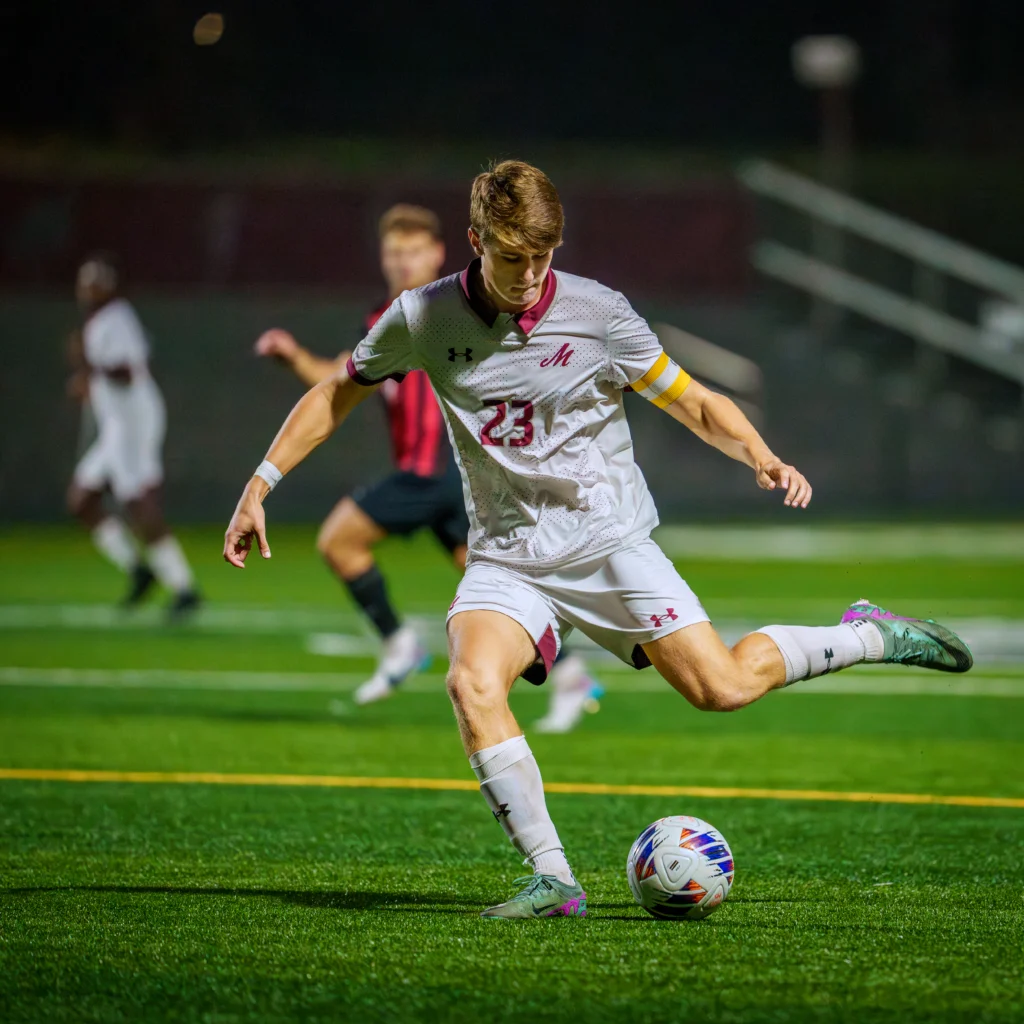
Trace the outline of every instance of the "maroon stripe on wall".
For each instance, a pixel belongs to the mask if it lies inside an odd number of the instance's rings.
[[[110,248],[121,254],[129,287],[205,285],[220,288],[263,286],[347,287],[369,291],[379,289],[376,224],[382,209],[399,198],[435,209],[447,227],[450,271],[459,268],[470,254],[458,226],[464,224],[468,180],[420,188],[405,182],[347,183],[334,187],[321,184],[240,182],[229,184],[200,184],[190,180],[122,181],[66,176],[41,180],[0,173],[0,286],[55,284],[70,289],[77,260],[92,248]],[[751,278],[747,253],[754,229],[750,201],[728,177],[685,182],[672,189],[649,190],[567,184],[561,191],[571,229],[556,259],[556,267],[591,277],[638,296],[694,294],[735,295],[744,292]]]

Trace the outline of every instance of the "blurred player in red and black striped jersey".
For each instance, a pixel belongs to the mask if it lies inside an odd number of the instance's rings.
[[[412,370],[400,381],[388,378],[379,388],[387,409],[394,473],[340,500],[319,531],[318,547],[323,557],[373,623],[384,643],[376,673],[354,693],[356,702],[362,704],[386,698],[412,672],[427,660],[427,653],[412,627],[402,624],[388,597],[386,585],[372,554],[373,546],[389,534],[405,535],[429,527],[462,571],[465,567],[468,529],[461,479],[448,438],[446,426],[425,370]],[[431,283],[439,277],[446,257],[440,220],[430,209],[399,203],[382,216],[379,229],[382,272],[388,287],[388,299],[367,315],[364,325],[368,331],[401,292]],[[562,658],[552,673],[553,692],[548,714],[538,725],[549,731],[569,731],[600,693],[577,656]],[[256,354],[275,357],[286,363],[308,387],[343,369],[350,354],[347,350],[334,359],[321,358],[303,348],[289,332],[275,328],[263,334],[256,343]]]
[[[427,654],[412,627],[402,624],[388,596],[385,581],[373,557],[372,547],[389,534],[407,534],[424,527],[430,528],[451,555],[460,571],[465,567],[468,528],[461,483],[441,413],[424,370],[415,370],[399,381],[387,380],[380,390],[387,412],[395,472],[341,500],[324,522],[317,543],[323,557],[373,623],[383,640],[383,652],[375,675],[355,693],[359,704],[387,697],[406,676],[426,660]],[[380,220],[381,268],[388,286],[388,299],[366,316],[367,331],[401,292],[436,281],[446,258],[440,222],[434,212],[401,203],[386,212]],[[333,359],[320,358],[302,347],[289,332],[277,329],[264,333],[256,342],[256,353],[284,360],[305,384],[311,387],[345,366],[349,351]]]

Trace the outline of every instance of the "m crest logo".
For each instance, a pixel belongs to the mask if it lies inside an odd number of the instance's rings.
[[[570,358],[574,353],[574,349],[570,348],[569,343],[564,343],[557,352],[541,361],[539,365],[543,368],[557,365],[568,366]]]
[[[448,348],[448,361],[454,362],[458,359],[464,359],[467,363],[473,361],[472,354],[472,348],[467,348],[461,352],[452,347]]]

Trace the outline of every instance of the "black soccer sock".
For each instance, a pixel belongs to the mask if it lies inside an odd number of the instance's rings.
[[[373,565],[366,573],[354,579],[345,581],[352,596],[372,622],[385,640],[398,630],[400,623],[397,615],[388,597],[385,581],[377,566]]]

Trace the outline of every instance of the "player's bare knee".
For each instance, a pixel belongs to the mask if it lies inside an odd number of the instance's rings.
[[[336,535],[337,531],[333,523],[329,520],[322,524],[318,532],[316,540],[316,547],[319,554],[324,558],[328,558],[336,542]]]
[[[447,690],[453,705],[457,709],[466,709],[489,704],[501,689],[497,680],[489,673],[478,670],[457,662],[451,665],[447,677]]]
[[[328,522],[321,529],[317,538],[317,549],[321,556],[330,566],[347,577],[360,574],[365,568],[363,563],[373,559],[369,546],[361,543],[350,535],[342,528]]]

